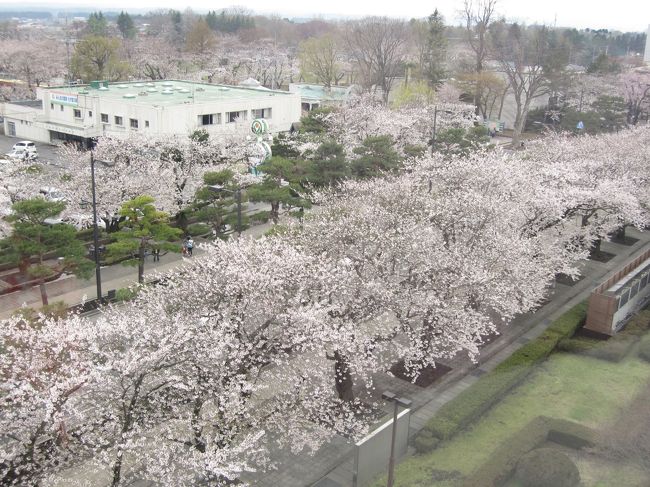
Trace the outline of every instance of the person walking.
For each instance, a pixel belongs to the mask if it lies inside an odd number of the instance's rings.
[[[190,237],[188,237],[187,243],[186,243],[188,255],[191,256],[193,255],[193,250],[194,242],[192,238]]]

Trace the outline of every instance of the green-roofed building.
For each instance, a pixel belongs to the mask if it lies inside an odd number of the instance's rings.
[[[265,118],[272,133],[289,131],[293,123],[298,122],[302,113],[299,94],[284,91],[220,85],[174,80],[126,82],[109,83],[104,81],[95,81],[87,85],[44,87],[38,88],[37,97],[42,103],[39,107],[28,107],[7,103],[3,107],[6,134],[20,138],[45,142],[54,142],[58,140],[72,140],[87,144],[91,139],[104,135],[125,135],[135,132],[158,135],[172,135],[189,134],[198,129],[205,129],[212,135],[246,133],[253,119]]]
[[[356,93],[361,90],[355,85],[343,87],[344,86],[336,86],[326,87],[322,85],[302,83],[292,83],[288,86],[290,92],[299,94],[301,99],[301,107],[303,112],[307,112],[317,108],[328,106],[335,106],[342,105],[348,99],[351,94]]]

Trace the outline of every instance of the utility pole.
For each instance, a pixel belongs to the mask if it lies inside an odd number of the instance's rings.
[[[394,404],[393,421],[392,426],[391,443],[388,470],[387,487],[394,487],[394,475],[395,453],[395,447],[398,416],[398,411],[400,406],[406,409],[411,408],[412,401],[404,398],[398,397],[393,392],[385,391],[382,395],[382,399],[383,399]]]
[[[100,257],[99,240],[97,218],[95,175],[95,159],[92,151],[90,152],[91,170],[92,198],[93,212],[93,241],[95,249],[94,253],[96,278],[97,298],[99,304],[103,303],[102,302],[101,276],[100,263]]]
[[[435,106],[434,109],[434,114],[433,127],[431,145],[431,155],[435,154],[434,153],[434,149],[436,140],[436,135],[437,115],[437,106]]]
[[[241,237],[242,227],[242,200],[241,189],[240,187],[236,190],[237,212],[237,233],[239,238]]]

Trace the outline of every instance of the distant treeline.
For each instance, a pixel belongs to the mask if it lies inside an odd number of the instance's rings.
[[[219,13],[212,11],[205,16],[205,20],[212,30],[227,33],[234,33],[241,29],[247,29],[255,27],[254,19],[249,14],[242,12],[228,12],[224,10]]]
[[[7,19],[18,18],[38,19],[51,20],[53,17],[51,12],[35,11],[0,11],[0,19],[5,20]]]

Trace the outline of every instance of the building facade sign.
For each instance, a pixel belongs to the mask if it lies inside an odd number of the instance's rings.
[[[64,93],[51,92],[50,102],[76,106],[78,105],[78,96],[76,95]]]

